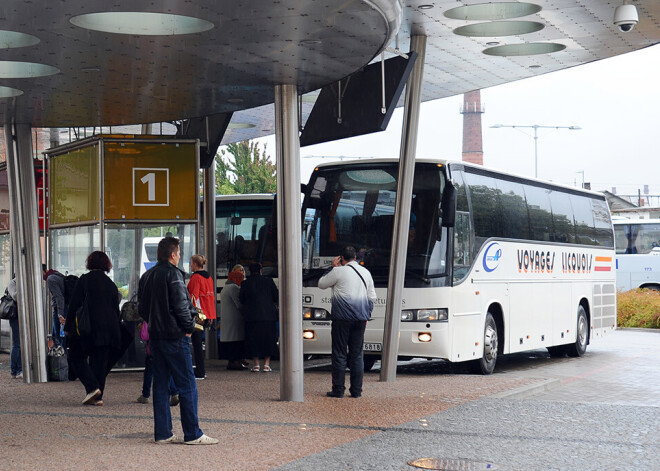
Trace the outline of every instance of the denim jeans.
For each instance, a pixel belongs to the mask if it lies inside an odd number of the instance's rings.
[[[11,341],[10,364],[10,370],[11,375],[16,375],[22,372],[22,365],[20,345],[20,337],[18,321],[18,317],[16,316],[9,320],[11,331]]]
[[[189,337],[184,337],[177,340],[151,339],[150,343],[153,363],[153,399],[154,421],[154,435],[156,441],[166,439],[173,435],[171,415],[169,400],[169,382],[172,377],[179,392],[181,421],[184,435],[184,441],[191,441],[200,437],[203,433],[199,427],[197,411],[198,395],[192,364],[192,358]]]
[[[53,310],[52,317],[53,318],[52,337],[55,346],[60,345],[66,350],[66,337],[60,337],[60,332],[61,324],[59,320],[59,316],[55,310]]]
[[[364,334],[366,326],[366,321],[355,321],[333,320],[331,328],[332,348],[332,386],[333,392],[344,394],[345,388],[345,371],[348,364],[350,371],[350,392],[353,396],[357,396],[361,395],[362,391],[364,368],[363,352]]]
[[[142,397],[149,398],[151,394],[151,389],[153,378],[153,360],[151,355],[145,355],[145,367],[143,375]],[[178,391],[174,382],[173,378],[170,378],[169,385],[169,392],[170,396],[174,395],[178,395]]]

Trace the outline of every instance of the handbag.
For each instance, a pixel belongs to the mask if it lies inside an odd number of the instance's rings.
[[[5,290],[5,294],[0,298],[0,318],[7,320],[11,319],[17,315],[17,309],[15,301],[9,295],[7,290]]]
[[[192,296],[192,301],[197,313],[194,318],[194,329],[198,331],[203,331],[206,319],[206,317],[204,314],[199,301],[195,296]]]
[[[142,321],[138,311],[138,303],[136,299],[137,295],[135,295],[128,301],[124,302],[121,309],[121,317],[124,321],[129,322],[135,322]]]

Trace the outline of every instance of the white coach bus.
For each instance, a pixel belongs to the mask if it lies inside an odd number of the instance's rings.
[[[618,219],[613,221],[615,234],[616,256],[616,270],[617,290],[624,291],[641,288],[660,290],[660,219]]]
[[[546,347],[552,356],[583,356],[591,339],[602,336],[616,326],[615,256],[612,223],[605,198],[600,194],[490,170],[462,162],[416,160],[415,168],[398,351],[399,358],[438,358],[456,362],[472,361],[473,369],[486,375],[493,372],[498,355]],[[316,168],[307,185],[303,205],[304,222],[303,261],[303,346],[305,354],[329,354],[331,350],[330,329],[330,290],[319,290],[316,283],[345,245],[353,245],[358,252],[358,260],[373,275],[378,299],[365,333],[365,368],[370,369],[382,350],[384,319],[399,161],[379,159],[323,165]]]

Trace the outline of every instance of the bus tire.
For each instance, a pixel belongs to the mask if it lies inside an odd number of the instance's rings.
[[[379,358],[378,356],[374,355],[364,355],[363,357],[364,367],[364,371],[366,372],[371,370],[375,363]]]
[[[575,343],[567,345],[566,353],[571,357],[579,357],[583,356],[587,349],[589,330],[589,326],[587,316],[584,308],[581,304],[578,308],[577,317],[577,324],[576,339]]]
[[[485,319],[483,341],[483,349],[482,356],[479,360],[475,360],[473,364],[475,372],[479,374],[488,375],[493,373],[497,359],[499,344],[499,338],[496,323],[491,313],[488,312]]]

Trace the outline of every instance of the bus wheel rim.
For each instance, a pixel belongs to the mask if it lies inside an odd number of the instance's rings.
[[[497,332],[492,326],[488,325],[486,328],[485,337],[484,351],[484,355],[487,361],[491,361],[495,359],[497,355]]]

